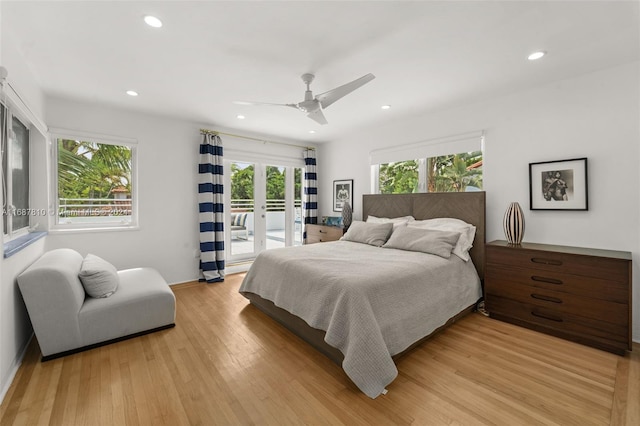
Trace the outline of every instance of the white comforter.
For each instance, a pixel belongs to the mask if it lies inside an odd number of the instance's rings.
[[[477,301],[481,296],[480,280],[472,263],[463,261],[454,255],[447,259],[428,254],[376,247],[347,241],[338,241],[318,244],[269,250],[259,255],[248,272],[239,290],[256,294],[306,321],[312,327],[326,331],[325,341],[344,354],[343,369],[355,384],[369,397],[376,398],[397,375],[397,369],[391,357],[432,332],[452,317]]]

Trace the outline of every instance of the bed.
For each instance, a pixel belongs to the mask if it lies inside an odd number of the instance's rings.
[[[476,227],[474,245],[469,251],[470,261],[466,262],[454,255],[447,258],[424,253],[376,246],[350,241],[339,241],[269,250],[259,255],[246,275],[239,290],[254,306],[276,320],[341,366],[347,375],[366,396],[373,398],[386,392],[386,387],[397,375],[396,360],[435,333],[471,311],[482,296],[481,281],[484,275],[485,213],[485,192],[383,195],[363,195],[363,219],[412,216],[417,220],[440,218],[456,218]]]

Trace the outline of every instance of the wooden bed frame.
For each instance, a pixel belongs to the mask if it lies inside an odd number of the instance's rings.
[[[484,280],[485,246],[485,192],[468,192],[464,193],[431,193],[409,194],[363,194],[363,221],[369,216],[384,217],[391,218],[411,215],[418,220],[446,217],[457,218],[476,226],[476,234],[473,247],[469,252],[481,280]],[[253,305],[297,335],[340,366],[344,358],[343,354],[337,349],[327,344],[324,340],[325,332],[311,327],[302,319],[276,306],[272,302],[252,293],[244,294]],[[429,335],[415,343],[404,351],[394,356],[393,360],[397,360],[418,345],[462,317],[472,312],[475,308],[475,303],[451,318],[442,326]]]

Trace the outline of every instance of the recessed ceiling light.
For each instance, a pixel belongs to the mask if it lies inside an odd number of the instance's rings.
[[[544,51],[537,51],[535,52],[530,54],[528,57],[529,60],[536,60],[541,58],[547,53]]]
[[[240,120],[245,119],[245,116],[243,115],[237,115],[237,119],[242,119]]]
[[[138,93],[135,91],[131,90],[127,90],[126,93],[128,95],[133,97],[138,96]]]
[[[148,15],[144,17],[144,19],[145,23],[150,26],[155,28],[159,28],[163,25],[161,20],[156,17],[149,15]]]
[[[380,109],[387,110],[391,108],[391,106],[389,105],[384,105],[380,107],[382,108]]]
[[[309,130],[309,133],[312,134],[316,133],[316,131],[314,130]]]

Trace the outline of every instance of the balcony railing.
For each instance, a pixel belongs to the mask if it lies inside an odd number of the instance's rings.
[[[59,217],[82,217],[105,216],[131,216],[132,204],[131,199],[125,199],[119,200],[115,199],[93,198],[59,198]],[[241,212],[253,212],[255,207],[253,199],[231,199],[231,213]],[[285,211],[285,200],[281,199],[268,199],[266,202],[266,212],[280,212]],[[302,203],[300,200],[294,200],[294,207],[297,215],[299,214]]]
[[[233,213],[240,212],[253,212],[255,207],[253,199],[231,199],[231,207],[230,211]],[[266,212],[276,212],[285,211],[285,200],[281,199],[266,199]],[[301,200],[294,200],[294,208],[298,211],[302,204]]]
[[[58,213],[59,217],[85,217],[108,216],[131,216],[132,212],[132,199],[124,199],[120,200],[116,199],[92,198],[59,198],[59,208]]]

